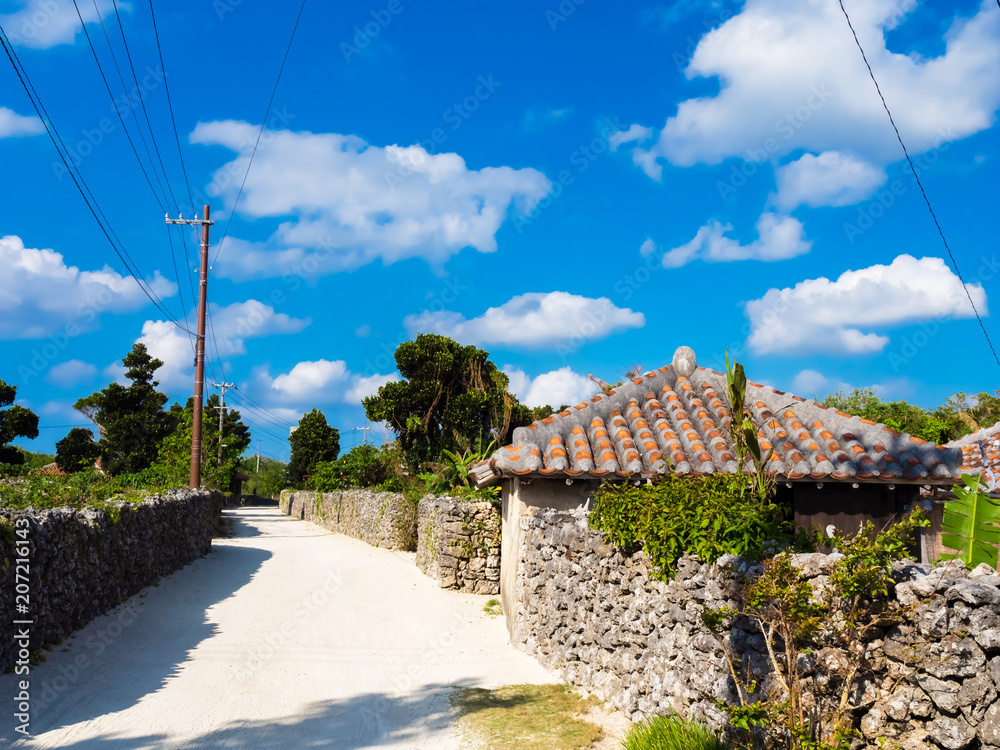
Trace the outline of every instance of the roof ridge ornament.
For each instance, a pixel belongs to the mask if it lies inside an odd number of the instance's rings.
[[[693,374],[697,366],[697,361],[695,353],[693,349],[687,346],[679,346],[674,354],[672,361],[672,366],[677,376],[688,378]]]

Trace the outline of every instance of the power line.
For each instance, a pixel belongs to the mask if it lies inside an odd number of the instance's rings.
[[[295,424],[281,419],[275,414],[254,399],[245,391],[241,392],[241,397],[248,399],[252,403],[256,405],[260,410],[270,415],[283,426],[290,427],[294,427]]]
[[[981,329],[985,337],[996,362],[1000,367],[1000,359],[985,328],[983,321],[959,269],[955,258],[949,245],[916,169],[905,145],[870,64],[842,0],[838,0],[843,14],[846,20],[885,110],[917,184],[950,259],[957,276],[962,284]],[[1000,7],[1000,0],[996,1]]]
[[[305,5],[305,0],[302,0],[284,56],[274,85],[256,141],[248,162],[247,168],[231,212],[227,221],[222,238],[217,248],[216,254],[212,264],[213,268],[217,261],[239,203],[263,132],[280,82]]]
[[[258,418],[243,411],[239,411],[240,419],[246,423],[251,429],[259,434],[263,434],[280,443],[284,443],[288,441],[288,436],[279,434],[275,432],[270,428],[266,428],[262,426]]]
[[[140,124],[135,114],[135,109],[130,96],[109,36],[96,0],[92,0],[103,34],[105,38],[122,87],[126,102],[136,122],[136,127],[148,158],[155,178],[165,201],[167,193],[160,178],[160,173],[156,171],[154,162]],[[123,42],[125,41],[124,32],[122,31]],[[129,53],[129,62],[131,66],[131,58]],[[134,67],[132,73],[135,81]],[[120,18],[118,26],[121,30]],[[139,90],[138,83],[136,82],[137,91]],[[150,135],[152,139],[152,131],[150,127]],[[126,44],[126,52],[128,55],[127,42]],[[164,171],[164,179],[167,173]],[[183,296],[181,300],[183,306]]]
[[[179,211],[179,206],[173,193],[164,163],[156,141],[155,134],[152,127],[144,101],[145,97],[141,94],[142,90],[139,84],[130,52],[120,15],[117,7],[116,0],[112,0],[118,25],[126,54],[140,103],[158,161],[166,183],[166,191],[170,196],[175,210]],[[134,113],[134,107],[129,99],[130,107]],[[166,77],[161,65],[161,71]],[[101,23],[103,29],[103,19]]]
[[[248,397],[245,392],[241,392],[234,400],[252,413],[256,415],[256,418],[267,422],[277,428],[286,430],[296,425],[283,421],[264,407],[256,406],[247,401]]]
[[[169,177],[163,161],[145,104],[145,97],[139,84],[118,8],[115,0],[112,1],[119,29],[140,104],[163,177],[166,187],[166,191],[169,195],[175,210],[180,211],[176,198],[171,187]],[[192,272],[192,266],[189,249],[187,245],[186,236],[182,230],[181,237],[185,253],[186,271],[192,301],[196,296],[193,285]],[[171,252],[173,257],[174,251],[171,241]],[[134,107],[130,101],[130,106],[134,114]],[[185,307],[185,322],[187,325],[186,309]],[[160,67],[165,80],[166,74]]]
[[[81,173],[76,172],[63,151],[69,152],[67,148],[23,67],[4,29],[0,25],[0,42],[35,110],[67,171],[88,208],[102,232],[130,275],[143,292],[168,320],[180,329],[190,334],[192,332],[176,321],[166,309],[157,295],[137,276],[130,263],[135,264],[123,246],[119,247],[121,243],[86,183]],[[106,228],[104,222],[109,223]]]
[[[175,274],[177,273],[176,256],[173,245],[172,236],[170,229],[170,225],[166,225],[167,235],[171,250],[171,255],[174,265]],[[183,304],[183,296],[181,299],[185,325],[186,327],[190,327],[187,315],[187,307]],[[189,269],[186,269],[188,278],[191,285],[192,301],[192,305],[195,296],[191,279],[192,274]],[[193,352],[196,346],[193,338],[189,337]],[[180,290],[180,281],[178,278],[178,285]]]
[[[81,23],[84,33],[98,69],[112,103],[112,108],[115,112],[122,126],[136,159],[153,195],[161,209],[166,213],[166,207],[153,187],[152,182],[140,157],[127,127],[125,124],[120,112],[114,101],[114,97],[90,36],[82,17],[82,15],[76,0],[72,0]],[[108,43],[110,49],[110,40]]]
[[[164,87],[174,135],[186,188],[189,196],[189,200],[194,211],[196,209],[190,187],[190,183],[187,174],[175,119],[169,90],[169,86],[158,33],[152,0],[148,0],[150,8],[155,39],[163,77]]]

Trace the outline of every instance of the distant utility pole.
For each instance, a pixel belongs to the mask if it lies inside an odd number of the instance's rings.
[[[367,446],[367,436],[368,432],[374,428],[371,426],[367,426],[365,427],[355,427],[351,429],[354,431],[360,430],[363,431],[364,445]]]
[[[198,225],[202,226],[202,235],[200,259],[200,281],[196,346],[192,439],[190,473],[190,487],[195,490],[201,486],[202,420],[204,388],[205,333],[206,324],[209,228],[215,223],[210,220],[210,207],[206,204],[203,209],[203,218],[185,220],[180,213],[177,219],[171,219],[167,213],[165,220],[167,224]]]
[[[219,411],[219,438],[218,461],[218,465],[222,466],[222,448],[224,417],[226,411],[225,400],[225,391],[230,388],[237,390],[237,385],[230,383],[213,383],[213,387],[221,389],[221,405],[218,407]]]
[[[256,499],[258,492],[259,471],[260,465],[260,443],[258,443],[256,459],[256,471],[254,483],[254,496]]]

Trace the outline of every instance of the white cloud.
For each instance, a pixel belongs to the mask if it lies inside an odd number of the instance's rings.
[[[918,259],[904,253],[888,265],[875,265],[854,271],[847,271],[834,281],[824,278],[805,280],[790,288],[769,290],[763,297],[746,303],[745,314],[752,324],[748,344],[757,354],[784,353],[827,352],[837,354],[866,354],[881,352],[889,342],[889,337],[872,331],[921,321],[945,318],[967,318],[973,316],[965,287],[940,258],[927,257]],[[965,285],[982,316],[988,314],[986,293],[979,283]]]
[[[50,249],[27,249],[19,237],[11,235],[0,238],[0,317],[0,339],[28,339],[47,337],[71,323],[81,331],[94,329],[102,312],[123,313],[141,309],[151,303],[132,277],[119,275],[108,266],[98,271],[81,271],[78,267],[66,265],[62,255]],[[157,271],[147,284],[160,299],[172,297],[177,291],[176,284],[162,277]]]
[[[611,133],[608,140],[611,152],[617,151],[619,147],[633,142],[637,144],[645,141],[653,136],[653,129],[637,124],[632,124],[627,130],[621,131],[616,131]]]
[[[645,326],[645,316],[628,308],[618,308],[606,297],[595,299],[557,291],[548,293],[529,293],[516,296],[499,307],[490,308],[481,316],[468,320],[458,312],[440,311],[407,316],[403,322],[411,336],[423,332],[439,333],[467,343],[535,347],[547,346],[562,342],[599,339],[623,329]]]
[[[0,107],[0,138],[40,134],[45,132],[45,128],[41,120],[34,116],[23,116],[6,107]]]
[[[289,217],[265,244],[233,243],[231,258],[239,254],[239,262],[222,263],[218,270],[232,279],[258,278],[299,272],[321,274],[357,267],[379,259],[388,264],[415,257],[439,264],[468,246],[480,252],[494,252],[497,247],[495,235],[511,210],[524,214],[551,189],[551,183],[540,171],[502,166],[471,170],[457,153],[430,154],[420,146],[372,146],[356,136],[267,130],[257,153],[240,202],[240,212],[249,217]],[[216,172],[213,182],[231,207],[249,156],[246,146],[254,144],[259,127],[243,122],[223,121],[198,124],[190,138],[193,143],[223,146],[241,154]]]
[[[275,313],[273,308],[256,300],[249,300],[243,303],[211,307],[214,336],[209,335],[207,343],[207,355],[215,357],[217,343],[219,357],[223,360],[246,353],[245,340],[273,335],[297,333],[309,325],[311,319],[294,319],[283,313]],[[182,387],[190,384],[194,371],[194,346],[190,337],[171,323],[163,320],[147,320],[142,327],[142,336],[136,341],[146,345],[151,355],[162,360],[165,366],[157,372],[157,377],[164,387]]]
[[[285,313],[276,313],[273,307],[252,299],[242,303],[234,303],[227,306],[212,306],[213,328],[221,357],[246,354],[244,343],[246,339],[281,334],[291,334],[300,332],[311,323],[311,318],[299,319],[291,317]]]
[[[795,257],[809,252],[812,242],[803,238],[803,225],[797,219],[766,211],[757,221],[758,238],[746,246],[726,235],[734,227],[713,220],[701,228],[692,240],[665,253],[661,264],[666,268],[677,268],[698,259],[708,262],[727,262],[741,260],[753,260],[772,261]],[[641,252],[645,249],[652,252],[644,242]]]
[[[900,160],[899,146],[837,2],[793,2],[789,0],[748,0],[741,12],[702,37],[685,72],[689,78],[719,78],[719,93],[680,102],[676,115],[669,118],[649,156],[686,167],[700,162],[715,164],[732,155],[757,161],[751,154],[764,153],[775,159],[802,149],[811,153],[845,149],[871,164],[883,165]],[[944,141],[957,140],[991,127],[1000,103],[1000,17],[994,2],[983,0],[977,13],[969,19],[957,17],[945,35],[946,53],[932,58],[892,52],[886,47],[885,32],[901,24],[918,5],[912,0],[872,0],[852,6],[852,20],[897,122],[903,123],[907,144],[913,153],[921,153]]]
[[[344,360],[302,361],[293,366],[288,372],[272,377],[265,367],[257,369],[253,377],[253,390],[272,412],[279,406],[307,408],[319,404],[345,403],[358,406],[364,397],[374,395],[382,385],[400,380],[397,373],[364,376],[350,371]]]
[[[23,8],[13,13],[0,15],[0,22],[13,44],[34,49],[46,49],[63,44],[72,44],[81,29],[80,15],[85,23],[92,24],[115,12],[112,0],[98,0],[96,11],[93,2],[79,2],[80,17],[72,4],[63,0],[22,0]],[[122,11],[131,11],[132,5],[128,2],[120,2],[117,7]]]
[[[521,403],[531,407],[547,405],[558,408],[562,405],[574,405],[582,402],[591,396],[595,389],[594,385],[586,376],[576,373],[568,366],[539,375],[533,379],[523,371],[508,365],[502,369],[508,377],[510,391],[516,395]]]
[[[801,205],[814,207],[851,205],[868,198],[887,178],[885,170],[868,163],[849,154],[837,151],[826,151],[819,155],[805,154],[797,160],[775,170],[778,189],[776,200],[777,206],[787,212]]]
[[[97,368],[92,364],[76,359],[72,359],[57,365],[50,369],[46,376],[47,381],[63,388],[69,388],[93,378],[97,372]]]
[[[656,244],[652,238],[647,237],[640,247],[640,253],[643,257],[647,257],[651,254],[657,249]]]
[[[339,389],[348,379],[346,363],[342,360],[330,361],[322,360],[301,362],[295,365],[292,370],[273,379],[271,387],[282,399],[299,401],[311,399],[326,400],[325,396],[335,389]]]
[[[361,403],[364,398],[377,394],[379,388],[390,382],[396,382],[400,380],[399,376],[395,372],[387,375],[377,374],[370,376],[357,376],[352,387],[348,389],[344,396],[345,402],[356,404]]]

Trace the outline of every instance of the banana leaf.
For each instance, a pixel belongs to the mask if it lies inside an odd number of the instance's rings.
[[[942,527],[942,544],[956,552],[952,554],[942,554],[940,559],[961,559],[970,569],[984,562],[993,568],[997,567],[1000,542],[1000,501],[990,497],[982,487],[979,478],[963,474],[964,487],[956,485],[954,489],[956,499],[945,503]]]

